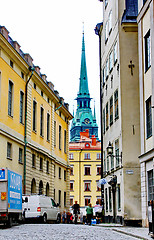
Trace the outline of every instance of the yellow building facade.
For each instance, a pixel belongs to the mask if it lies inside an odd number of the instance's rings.
[[[91,203],[93,207],[95,205],[97,200],[101,203],[101,190],[98,186],[98,181],[100,180],[101,176],[101,145],[100,141],[97,141],[95,136],[94,135],[90,138],[89,134],[89,130],[88,129],[84,132],[80,132],[80,140],[75,142],[70,142],[69,145],[69,158],[71,170],[70,175],[70,206],[72,206],[76,200],[77,201],[78,201],[81,211],[83,215],[87,215],[85,210],[88,205],[88,203]]]
[[[54,85],[50,82],[48,82],[45,74],[41,74],[39,66],[34,66],[31,56],[22,52],[20,45],[9,36],[9,32],[4,26],[0,26],[0,144],[1,148],[0,153],[0,167],[6,167],[17,172],[23,176],[23,194],[29,194],[34,193],[52,196],[60,205],[62,209],[69,207],[69,179],[70,175],[69,162],[69,122],[72,118],[68,108],[69,106],[54,88]]]

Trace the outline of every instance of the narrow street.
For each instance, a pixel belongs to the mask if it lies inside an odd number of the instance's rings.
[[[9,239],[22,240],[42,240],[46,239],[46,240],[50,239],[57,240],[67,240],[65,239],[74,240],[78,240],[82,239],[87,240],[124,240],[137,239],[137,238],[113,231],[111,227],[104,227],[90,226],[84,225],[64,224],[24,224],[22,225],[14,226],[11,228],[4,228],[0,225],[0,239],[3,240],[11,240]]]

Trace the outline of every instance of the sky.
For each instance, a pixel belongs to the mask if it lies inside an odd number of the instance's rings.
[[[59,1],[51,0],[13,0],[6,0],[1,2],[0,26],[5,26],[10,33],[9,34],[14,41],[16,40],[21,46],[21,50],[25,53],[29,53],[33,59],[33,64],[40,67],[41,74],[47,74],[47,81],[51,81],[54,85],[54,89],[58,91],[60,96],[63,97],[65,102],[69,104],[69,109],[71,113],[76,112],[76,100],[74,100],[77,96],[79,89],[80,68],[81,62],[82,33],[83,29],[83,23],[84,21],[85,44],[86,57],[88,80],[90,95],[92,99],[91,104],[92,112],[94,108],[94,102],[95,100],[97,124],[100,126],[100,113],[99,66],[99,37],[95,34],[94,29],[97,23],[102,22],[102,3],[98,0],[57,0]],[[99,129],[99,137],[100,135],[100,127]]]

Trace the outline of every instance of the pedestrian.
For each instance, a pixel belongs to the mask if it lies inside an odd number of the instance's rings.
[[[70,221],[71,225],[73,222],[73,216],[71,212]]]
[[[63,211],[62,216],[62,223],[66,223],[67,215],[65,211]]]
[[[97,219],[101,218],[102,212],[102,207],[97,200],[96,203],[94,207],[94,211],[96,218]]]
[[[78,214],[80,214],[80,206],[77,202],[76,200],[75,203],[72,207],[75,220],[74,219],[75,224],[77,224]]]
[[[91,220],[93,217],[93,209],[91,203],[89,203],[87,209],[86,207],[87,217],[87,224],[90,225],[91,225]]]

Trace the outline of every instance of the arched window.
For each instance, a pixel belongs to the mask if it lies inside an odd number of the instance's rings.
[[[34,178],[33,177],[31,184],[31,194],[36,193],[36,182]]]
[[[39,195],[42,195],[43,193],[43,184],[42,179],[39,184]]]
[[[47,181],[46,188],[46,196],[49,196],[49,183]]]

